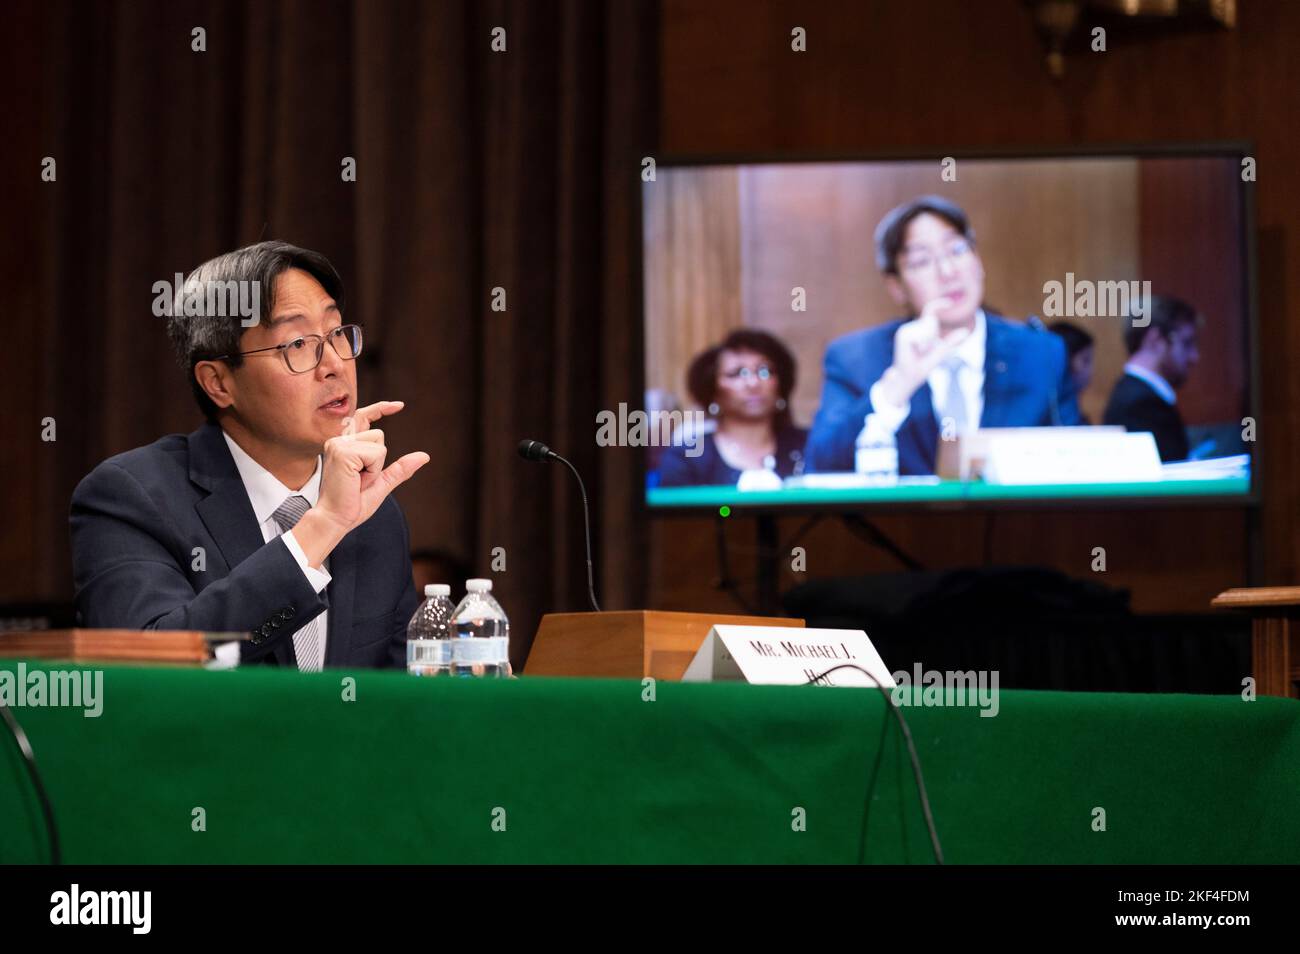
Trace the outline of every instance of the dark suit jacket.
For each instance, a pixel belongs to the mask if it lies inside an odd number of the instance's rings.
[[[1058,336],[1015,323],[986,310],[986,354],[981,427],[1077,425],[1080,419],[1074,385],[1069,373],[1064,344]],[[893,362],[894,337],[905,318],[842,336],[828,346],[825,358],[825,380],[821,402],[807,443],[808,468],[818,471],[853,471],[855,442],[872,407],[868,391]],[[912,396],[910,413],[896,434],[900,474],[934,474],[940,431],[928,382]]]
[[[1140,378],[1126,373],[1117,381],[1105,411],[1103,424],[1122,425],[1129,431],[1147,431],[1153,434],[1162,461],[1186,460],[1189,452],[1189,446],[1185,425],[1177,408],[1162,399],[1150,385]]]
[[[351,531],[329,556],[330,585],[317,595],[281,538],[265,544],[249,499],[219,426],[209,423],[187,436],[177,434],[108,459],[81,481],[71,501],[71,533],[77,608],[83,626],[102,628],[251,632],[253,639],[241,644],[241,661],[297,665],[291,635],[322,612],[329,612],[325,665],[331,667],[392,667],[405,665],[405,629],[419,602],[413,582],[407,524],[396,502],[390,496],[367,522]],[[205,569],[194,570],[196,546],[204,548]]]

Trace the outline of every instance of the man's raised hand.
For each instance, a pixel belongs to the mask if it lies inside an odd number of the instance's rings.
[[[312,566],[318,566],[347,533],[370,518],[391,492],[431,459],[422,451],[409,453],[385,467],[387,450],[383,430],[370,426],[382,417],[399,412],[405,405],[399,401],[381,401],[360,409],[345,421],[341,435],[326,441],[324,446],[321,485],[317,504],[303,516],[293,532]]]
[[[947,298],[939,297],[932,300],[925,306],[917,319],[903,324],[895,334],[893,362],[881,378],[886,398],[894,406],[904,406],[910,403],[912,396],[927,380],[931,372],[952,354],[970,334],[968,328],[957,329],[942,337],[939,316],[950,306]]]

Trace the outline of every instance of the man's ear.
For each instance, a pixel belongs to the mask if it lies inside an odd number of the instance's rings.
[[[194,368],[194,375],[199,385],[213,403],[220,409],[228,408],[234,403],[233,380],[228,367],[222,363],[214,361],[199,361]]]
[[[1144,351],[1156,357],[1162,357],[1168,352],[1170,343],[1168,338],[1160,329],[1149,325],[1139,346],[1138,351]]]
[[[906,308],[910,308],[910,304],[905,286],[895,275],[885,275],[884,280],[887,290],[897,305]]]

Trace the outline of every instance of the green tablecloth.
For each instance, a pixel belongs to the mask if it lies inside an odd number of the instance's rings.
[[[224,672],[109,667],[104,672],[102,716],[86,719],[79,708],[14,708],[34,747],[55,807],[68,863],[856,862],[864,836],[867,862],[932,862],[905,748],[878,692],[868,689],[658,684],[651,702],[638,681],[525,678],[507,681],[419,679],[399,673],[355,672],[356,701],[345,701],[344,672],[309,675],[265,669]],[[977,708],[907,708],[945,854],[950,863],[1215,863],[1300,861],[1300,702],[1269,698],[1005,692],[996,718],[981,717]],[[0,863],[43,861],[46,852],[39,810],[12,739],[0,738]],[[195,807],[205,809],[206,831],[191,830]],[[1094,808],[1105,809],[1106,831],[1093,831]],[[807,830],[795,831],[796,809],[804,809]]]

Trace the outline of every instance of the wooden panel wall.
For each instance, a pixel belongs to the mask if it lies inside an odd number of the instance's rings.
[[[740,224],[737,175],[734,169],[702,170],[691,176],[665,171],[644,189],[653,200],[646,203],[643,224],[646,252],[644,282],[646,312],[664,318],[657,325],[659,334],[647,344],[647,388],[667,390],[686,403],[685,371],[691,356],[713,343],[727,330],[742,324]]]
[[[1216,237],[1238,231],[1238,210],[1224,190],[1223,161],[1175,162],[1168,160],[1154,160],[1141,163],[1142,276],[1152,281],[1153,292],[1173,294],[1195,306],[1206,319],[1197,336],[1200,360],[1179,397],[1182,413],[1190,424],[1238,420],[1249,411],[1246,392],[1248,365],[1243,333],[1246,317],[1242,304],[1242,270],[1236,267],[1237,248],[1223,248]]]

